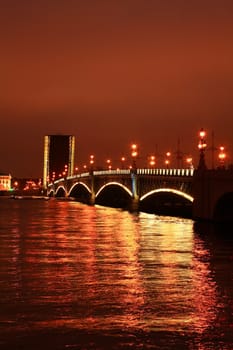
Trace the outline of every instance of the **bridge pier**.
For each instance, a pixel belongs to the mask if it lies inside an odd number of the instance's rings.
[[[139,201],[138,190],[137,177],[137,173],[136,169],[133,169],[131,172],[132,190],[133,197],[132,195],[132,197],[130,211],[133,212],[138,212],[139,210]]]
[[[206,177],[206,171],[199,169],[195,171],[193,185],[194,198],[192,214],[194,220],[210,220],[211,218],[210,210],[209,205],[210,197],[209,199],[210,194],[209,189],[209,182],[207,178]]]
[[[194,198],[193,207],[193,219],[197,221],[228,222],[233,222],[233,207],[232,203],[233,193],[233,169],[224,169],[219,168],[219,169],[210,170],[206,169],[196,169],[193,180],[193,194]]]
[[[95,203],[95,180],[93,170],[90,171],[91,181],[91,193],[90,200],[89,204],[93,206]]]
[[[89,205],[94,206],[95,204],[95,193],[92,192],[91,196],[90,197]]]
[[[132,197],[131,204],[129,210],[131,212],[138,212],[139,210],[139,198],[138,196],[136,197]]]

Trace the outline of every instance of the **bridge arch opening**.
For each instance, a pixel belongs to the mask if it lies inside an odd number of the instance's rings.
[[[107,206],[115,208],[129,209],[131,205],[132,198],[132,194],[129,190],[128,188],[123,185],[116,182],[112,182],[105,185],[97,192],[96,196],[95,203],[100,205]]]
[[[193,197],[183,192],[173,189],[165,188],[163,189],[158,189],[151,191],[140,198],[139,209],[141,211],[152,213],[160,215],[181,217],[186,218],[192,218],[192,211]]]
[[[63,186],[59,186],[55,194],[55,197],[60,197],[58,198],[65,197],[66,197],[66,191],[64,187]]]
[[[69,192],[69,197],[76,198],[74,199],[82,203],[89,204],[91,199],[91,192],[87,185],[81,182],[74,184],[71,188]]]
[[[54,190],[50,190],[48,193],[48,197],[53,197],[54,195]]]
[[[214,221],[219,222],[233,222],[233,192],[228,192],[230,193],[226,193],[219,198],[216,204],[214,209],[213,216]]]

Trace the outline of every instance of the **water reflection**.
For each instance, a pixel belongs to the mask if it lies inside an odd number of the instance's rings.
[[[4,331],[5,337],[10,334],[22,334],[27,335],[32,332],[58,330],[63,334],[69,330],[105,335],[114,334],[118,338],[118,348],[123,347],[127,335],[129,344],[150,349],[154,342],[155,334],[164,334],[156,340],[159,349],[166,348],[166,340],[170,344],[180,344],[178,348],[199,349],[215,349],[216,340],[224,350],[232,343],[232,328],[233,262],[232,237],[202,225],[195,224],[190,220],[157,216],[143,213],[132,215],[125,211],[101,207],[91,207],[74,202],[51,201],[45,202],[15,203],[0,207],[4,215],[0,215],[0,285],[1,315],[0,331]],[[74,346],[78,340],[73,338],[70,345]],[[5,218],[10,212],[11,220]]]
[[[209,268],[208,274],[209,276],[209,284],[215,285],[215,303],[212,307],[212,312],[213,316],[211,321],[209,322],[209,326],[207,332],[211,333],[214,331],[216,339],[223,339],[228,344],[232,344],[233,318],[233,306],[232,302],[233,288],[233,243],[232,226],[217,225],[209,223],[195,223],[194,227],[194,231],[196,234],[196,240],[201,243],[203,253],[201,258],[205,263],[208,262]],[[227,345],[222,345],[222,349],[228,349]],[[229,346],[229,350],[233,347]]]

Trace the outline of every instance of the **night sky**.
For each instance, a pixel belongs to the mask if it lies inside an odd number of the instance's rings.
[[[76,136],[76,163],[80,166],[87,162],[90,154],[95,154],[97,163],[103,163],[108,157],[114,160],[119,159],[122,154],[129,155],[131,142],[138,142],[141,161],[148,155],[157,151],[161,160],[166,151],[176,152],[178,139],[183,152],[197,158],[198,131],[202,126],[208,131],[207,142],[211,147],[211,133],[215,134],[215,145],[225,144],[229,158],[227,162],[233,162],[233,0],[213,0],[62,0],[0,0],[0,117],[1,127],[0,150],[0,170],[19,177],[42,177],[43,157],[43,136],[49,134],[71,134]]]

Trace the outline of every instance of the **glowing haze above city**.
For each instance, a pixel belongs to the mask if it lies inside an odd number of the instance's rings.
[[[61,133],[76,136],[76,163],[80,167],[94,154],[97,163],[102,164],[110,158],[114,161],[124,155],[129,156],[132,142],[137,143],[140,157],[145,158],[150,154],[162,155],[169,151],[173,155],[177,150],[179,139],[181,151],[198,159],[198,131],[203,127],[207,132],[207,150],[211,145],[213,132],[215,146],[224,145],[229,163],[233,162],[233,17],[233,2],[224,0],[219,1],[139,0],[89,0],[85,1],[73,0],[1,0],[0,11],[0,42],[1,46],[0,65],[1,78],[0,85],[0,112],[1,130],[0,149],[0,170],[19,177],[41,177],[43,170],[43,141],[44,135]]]

